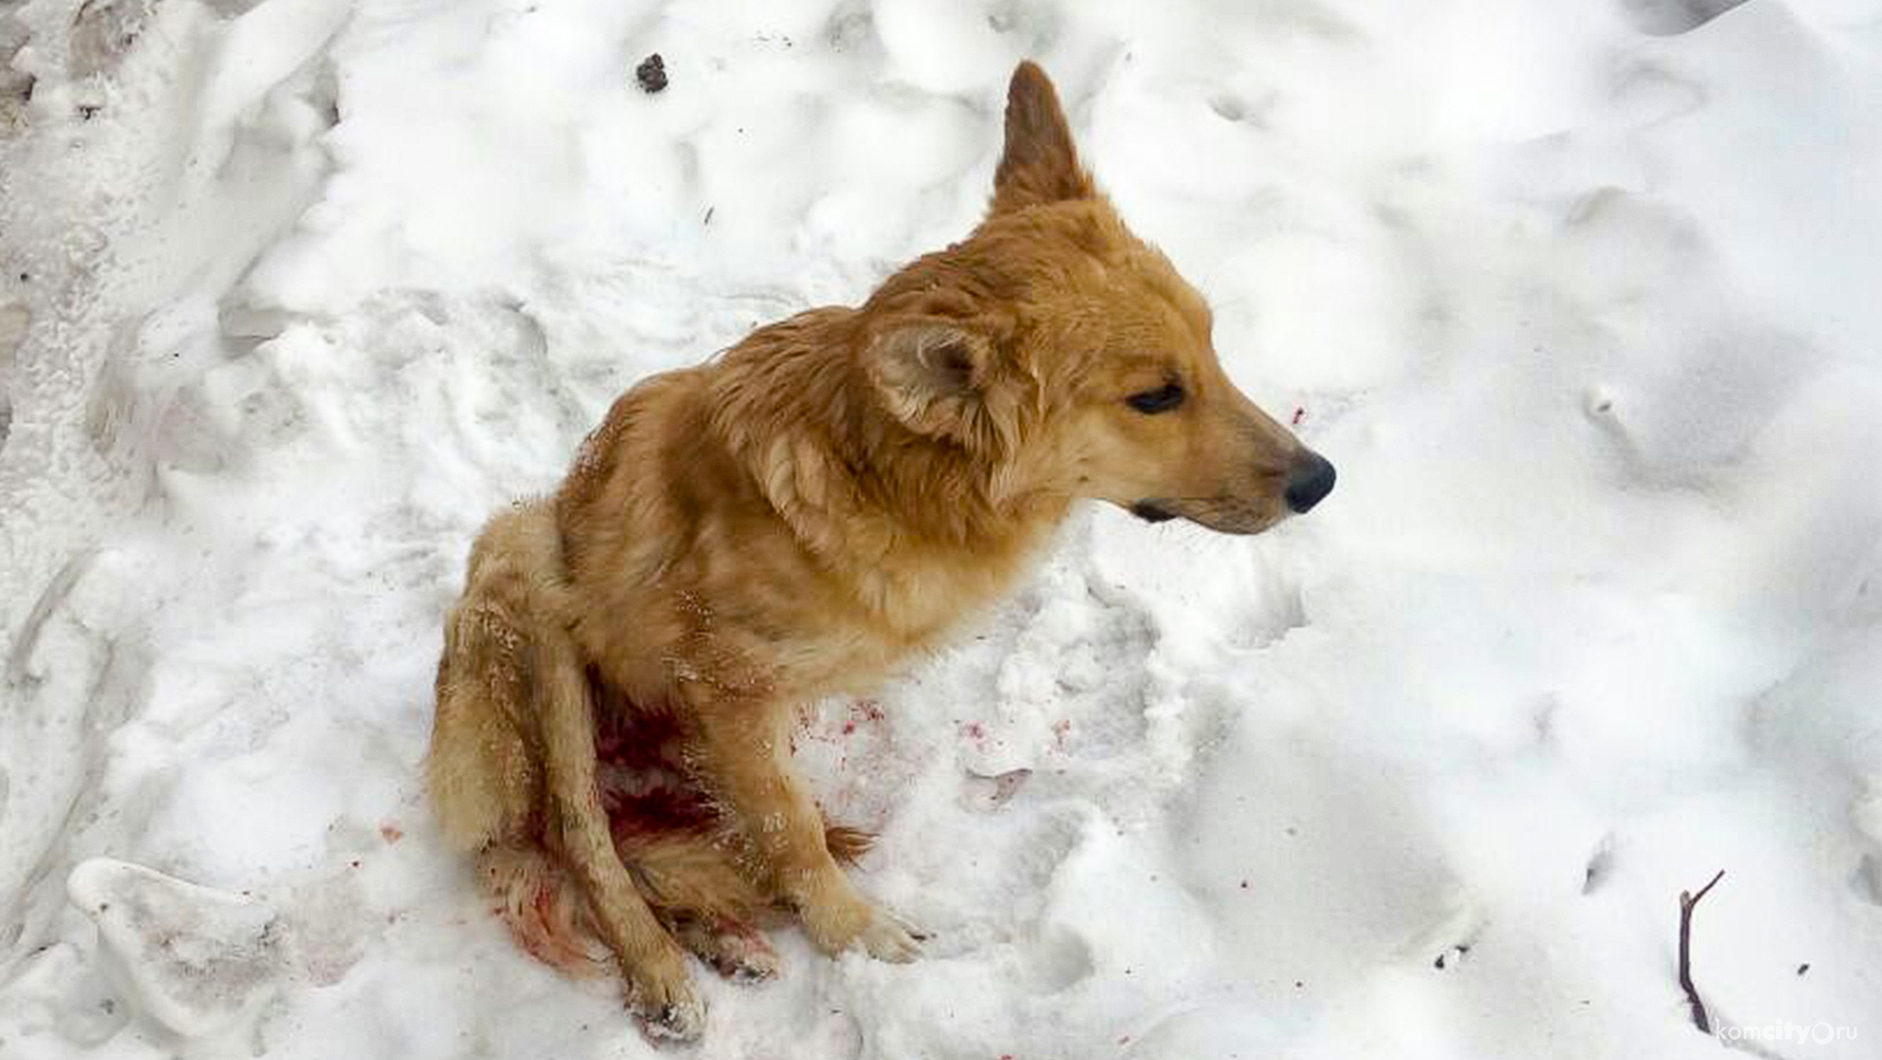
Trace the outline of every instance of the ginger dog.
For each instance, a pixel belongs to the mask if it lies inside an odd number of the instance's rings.
[[[824,953],[856,947],[893,962],[918,955],[917,935],[858,891],[839,865],[867,841],[827,825],[788,760],[796,706],[877,682],[1008,590],[1079,499],[1108,500],[1151,522],[1180,517],[1226,533],[1256,533],[1314,505],[1333,488],[1334,470],[1234,388],[1211,349],[1211,311],[1160,252],[1133,236],[1081,167],[1052,83],[1029,61],[1013,73],[990,211],[968,238],[897,271],[860,308],[822,307],[760,329],[710,363],[645,379],[620,397],[584,444],[560,491],[493,517],[472,548],[466,590],[446,621],[427,787],[445,837],[472,852],[522,944],[554,964],[581,964],[585,937],[600,936],[626,980],[630,1006],[652,1035],[691,1040],[703,1030],[704,1007],[689,978],[684,949],[737,977],[772,975],[776,961],[755,924],[788,910]]]

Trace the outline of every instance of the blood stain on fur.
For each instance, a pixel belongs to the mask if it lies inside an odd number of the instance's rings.
[[[702,834],[716,829],[721,817],[710,796],[687,771],[683,760],[684,734],[679,716],[672,712],[642,709],[605,686],[591,669],[589,676],[596,703],[595,747],[600,798],[616,843],[638,837],[684,832]]]

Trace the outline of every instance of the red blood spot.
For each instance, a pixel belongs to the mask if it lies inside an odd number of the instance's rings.
[[[858,699],[850,703],[850,716],[842,726],[842,735],[852,735],[861,724],[881,721],[884,714],[873,699]]]
[[[1306,413],[1305,407],[1297,407],[1292,415],[1291,424],[1298,427],[1303,421]]]
[[[685,734],[681,717],[668,710],[648,710],[628,701],[590,669],[589,678],[595,702],[597,777],[600,798],[616,842],[676,831],[705,832],[717,827],[719,810],[694,780],[683,759]]]
[[[979,740],[984,739],[986,735],[984,728],[980,722],[969,722],[964,728],[965,733],[974,739]]]
[[[403,831],[397,824],[388,822],[380,827],[379,832],[387,843],[396,843],[403,837]]]

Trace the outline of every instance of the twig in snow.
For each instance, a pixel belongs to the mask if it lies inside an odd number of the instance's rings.
[[[1678,950],[1678,980],[1688,1000],[1693,1021],[1701,1033],[1711,1034],[1709,1017],[1692,981],[1690,951],[1691,923],[1693,911],[1699,902],[1725,874],[1722,868],[1708,883],[1695,894],[1683,891],[1680,895],[1680,920]]]

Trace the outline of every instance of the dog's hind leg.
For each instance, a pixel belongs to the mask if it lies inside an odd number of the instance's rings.
[[[444,839],[454,848],[476,852],[479,878],[520,949],[569,974],[593,974],[599,967],[585,895],[544,847],[542,746],[534,720],[536,653],[526,576],[537,564],[531,557],[529,509],[493,518],[473,549],[466,592],[444,622],[444,646],[436,677],[436,714],[425,772],[427,793]]]
[[[779,970],[779,958],[755,922],[774,910],[771,897],[737,868],[735,851],[743,844],[742,837],[717,831],[655,833],[622,840],[619,849],[645,895],[680,944],[730,980],[748,982],[773,978]]]
[[[738,983],[755,983],[775,978],[781,969],[781,959],[762,931],[749,921],[694,916],[689,914],[669,919],[672,931],[679,943],[726,978]]]
[[[691,1040],[703,1030],[704,1009],[688,978],[683,953],[652,913],[615,851],[595,785],[595,753],[590,692],[580,658],[562,620],[562,564],[556,527],[546,505],[538,501],[499,515],[485,527],[472,551],[466,595],[449,616],[437,683],[437,713],[427,771],[428,791],[445,838],[458,848],[479,850],[483,874],[512,930],[526,949],[561,967],[579,963],[581,926],[592,928],[613,952],[628,983],[629,1004],[654,1036]]]
[[[757,982],[777,976],[781,962],[759,925],[778,916],[777,897],[764,891],[739,870],[735,853],[744,843],[743,837],[723,832],[640,836],[616,843],[648,898],[679,944],[727,978],[737,982]],[[825,828],[825,844],[837,860],[848,863],[867,850],[874,837],[860,830],[834,825]]]
[[[608,969],[584,895],[565,869],[540,845],[493,844],[478,853],[478,872],[486,889],[496,902],[496,910],[520,949],[565,974],[581,977],[597,976]]]
[[[704,1029],[705,1009],[688,976],[682,951],[648,906],[616,850],[597,787],[594,718],[588,682],[573,641],[559,632],[542,647],[540,722],[544,745],[552,832],[556,849],[587,893],[595,925],[616,956],[629,985],[629,1002],[653,1036],[695,1040]]]
[[[525,643],[499,600],[491,599],[476,584],[445,622],[445,643],[436,678],[436,715],[426,767],[427,792],[445,839],[455,848],[472,851],[493,843],[521,844],[531,840],[543,780],[527,717],[531,692]]]

